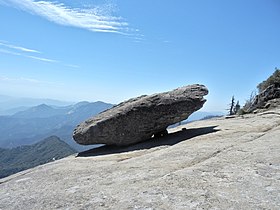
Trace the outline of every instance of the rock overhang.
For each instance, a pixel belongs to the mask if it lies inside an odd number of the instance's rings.
[[[96,144],[119,145],[119,146],[133,144],[146,140],[154,135],[165,131],[168,126],[186,119],[194,112],[200,109],[207,100],[203,97],[208,94],[208,89],[203,85],[196,84],[194,85],[184,86],[171,91],[149,95],[145,95],[125,101],[87,120],[76,127],[73,134],[73,138],[77,143],[85,145]]]

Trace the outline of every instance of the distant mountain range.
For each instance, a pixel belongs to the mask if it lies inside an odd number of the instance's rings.
[[[73,102],[68,102],[50,99],[46,99],[42,98],[41,99],[33,98],[29,98],[13,97],[4,95],[0,95],[0,115],[10,115],[14,114],[19,111],[23,111],[27,109],[28,108],[39,105],[40,104],[50,104],[56,106],[65,106],[70,105],[75,103]]]
[[[11,149],[6,149],[0,148],[0,179],[2,178],[18,172],[24,170],[59,159],[68,156],[77,152],[77,151],[72,148],[63,141],[59,139],[59,138],[55,136],[51,136],[35,144],[27,146],[22,146]]]
[[[50,99],[34,99],[22,98],[22,99],[5,96],[0,96],[0,108],[4,104],[10,104],[11,110],[21,110],[10,115],[0,116],[0,147],[5,148],[12,148],[24,145],[28,145],[36,143],[41,139],[43,139],[53,135],[57,136],[78,151],[82,151],[96,146],[86,146],[78,145],[72,138],[72,133],[74,129],[78,124],[95,115],[107,109],[111,108],[114,104],[105,103],[100,101],[91,103],[86,101],[68,105],[68,102],[63,102]],[[224,115],[220,112],[194,112],[186,121],[192,121],[201,119],[207,116],[216,115]],[[38,102],[43,102],[54,103],[50,105],[45,103],[26,108],[25,106]],[[62,106],[59,104],[65,104]],[[16,107],[17,104],[20,107]]]
[[[222,116],[226,114],[222,112],[208,112],[199,111],[195,112],[191,115],[189,117],[186,121],[190,121],[188,122],[194,121],[201,120],[201,119],[214,117],[221,116]]]
[[[210,119],[216,117],[220,117],[225,115],[225,113],[221,112],[209,112],[197,111],[199,112],[195,112],[191,115],[185,120],[179,123],[174,124],[169,126],[168,128],[173,128],[178,126],[179,125],[186,124],[194,121]]]
[[[102,102],[80,102],[76,104],[65,106],[58,106],[42,104],[37,106],[35,106],[8,116],[0,116],[0,131],[1,135],[0,140],[0,147],[5,148],[13,148],[19,146],[37,143],[39,139],[43,139],[53,135],[55,135],[62,139],[72,147],[79,151],[89,148],[77,144],[72,138],[73,129],[80,123],[92,116],[113,106],[114,105]]]

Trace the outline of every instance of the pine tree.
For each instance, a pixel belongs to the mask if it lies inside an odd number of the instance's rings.
[[[280,68],[279,70],[276,66],[275,71],[267,80],[266,80],[260,83],[257,87],[259,91],[259,93],[260,93],[265,90],[265,89],[271,85],[276,84],[280,85],[278,84],[280,84]]]
[[[239,102],[238,100],[234,108],[234,114],[237,114],[239,111],[241,107],[239,103]]]
[[[233,95],[232,98],[229,111],[229,115],[234,115],[235,99]]]

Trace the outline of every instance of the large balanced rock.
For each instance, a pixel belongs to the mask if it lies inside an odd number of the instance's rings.
[[[202,85],[190,85],[173,90],[173,91],[156,94],[148,96],[146,95],[131,99],[103,112],[96,116],[82,123],[74,130],[73,137],[77,143],[85,145],[94,144],[119,145],[127,145],[132,144],[146,140],[152,137],[153,135],[166,134],[166,129],[168,126],[186,119],[194,112],[201,108],[207,99],[202,98],[209,93],[206,87]]]

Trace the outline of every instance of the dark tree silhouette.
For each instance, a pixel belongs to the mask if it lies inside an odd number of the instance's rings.
[[[241,107],[239,103],[239,102],[238,100],[235,106],[234,107],[234,111],[233,109],[235,115],[236,114],[239,112],[239,111]]]
[[[229,114],[230,115],[234,115],[235,99],[233,95],[232,98],[230,105]]]

